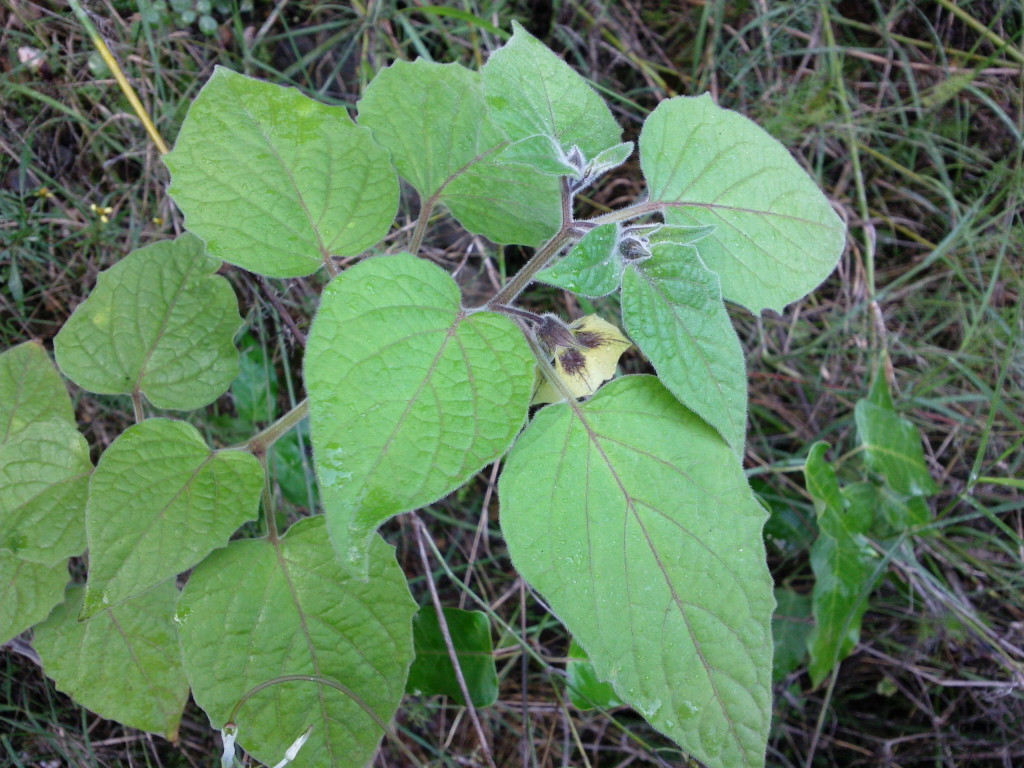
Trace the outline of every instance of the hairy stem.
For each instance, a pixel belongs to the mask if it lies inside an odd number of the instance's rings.
[[[419,215],[408,245],[409,252],[416,255],[420,247],[436,202],[436,195],[423,201]]]
[[[541,247],[527,263],[487,304],[486,308],[491,309],[498,305],[509,305],[526,289],[538,272],[545,268],[550,260],[561,250],[574,234],[574,223],[572,209],[572,197],[568,179],[562,177],[562,224],[558,232],[546,243]]]
[[[308,413],[308,399],[304,399],[279,419],[255,435],[243,444],[241,448],[257,455],[265,454],[273,444],[303,419]]]
[[[262,499],[268,540],[276,546],[279,540],[279,536],[274,508],[270,474],[269,469],[268,458],[266,450],[261,450],[256,454],[263,470],[264,480],[262,494]]]
[[[622,222],[637,218],[646,215],[662,211],[666,207],[665,204],[660,202],[644,201],[619,209],[614,210],[606,214],[601,215],[587,221],[594,226],[615,222]]]
[[[136,387],[131,394],[135,422],[140,423],[145,419],[145,415],[143,407],[142,398],[140,390]]]

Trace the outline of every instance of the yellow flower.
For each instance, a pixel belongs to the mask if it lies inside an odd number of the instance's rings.
[[[569,328],[575,340],[575,346],[555,346],[553,364],[556,373],[572,395],[577,398],[592,395],[602,383],[614,376],[619,358],[632,344],[616,326],[595,315],[588,315],[572,323]],[[532,405],[561,401],[565,398],[554,385],[540,373]]]

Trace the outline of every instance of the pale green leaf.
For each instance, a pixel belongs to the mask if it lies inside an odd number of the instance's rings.
[[[45,350],[40,343],[29,341],[0,353],[0,445],[34,423],[55,420],[74,423],[74,414],[69,396],[64,384]]]
[[[770,719],[772,582],[766,566],[762,534],[765,515],[746,482],[739,461],[717,433],[682,405],[652,376],[628,376],[609,383],[585,404],[563,403],[542,409],[511,450],[500,480],[501,521],[514,566],[539,592],[589,655],[598,677],[612,683],[618,696],[688,752],[712,768],[762,767]]]
[[[293,277],[314,273],[332,255],[355,255],[374,245],[387,233],[397,210],[399,186],[386,152],[374,142],[368,129],[354,125],[343,106],[329,107],[304,96],[299,91],[256,80],[218,66],[191,106],[172,152],[164,158],[173,178],[169,192],[185,215],[187,228],[204,239],[211,255],[254,272],[275,277]]]
[[[0,550],[0,646],[47,617],[53,607],[63,601],[64,589],[69,580],[67,560],[51,565],[28,562],[7,551]]]
[[[391,152],[391,159],[401,175],[411,183],[423,200],[443,202],[465,228],[500,243],[518,243],[535,246],[555,234],[561,223],[559,180],[541,174],[529,167],[509,162],[503,151],[510,142],[487,118],[480,74],[454,64],[440,64],[419,60],[411,63],[398,61],[380,72],[369,85],[359,105],[359,122],[372,130],[375,139]]]
[[[88,590],[82,615],[89,616],[140,593],[195,565],[214,549],[225,545],[237,527],[256,516],[263,483],[263,470],[253,455],[237,450],[211,451],[197,430],[185,422],[151,418],[129,428],[110,445],[99,460],[90,485],[86,522],[90,556]]]
[[[812,628],[811,614],[812,610],[811,597],[785,588],[776,588],[774,593],[777,605],[772,623],[775,652],[773,663],[773,682],[780,682],[799,667],[807,656],[807,641]]]
[[[85,551],[85,508],[92,465],[87,442],[72,423],[61,421],[35,422],[0,447],[0,549],[8,550],[22,559],[50,566],[54,566]]]
[[[875,471],[883,475],[893,490],[906,496],[926,496],[934,494],[938,490],[925,462],[921,434],[913,424],[902,418],[894,411],[876,404],[866,399],[857,402],[855,409],[855,419],[859,441],[864,448],[868,465]]]
[[[225,392],[238,372],[238,354],[232,340],[241,323],[235,294],[226,279],[215,274],[221,263],[205,254],[201,241],[188,233],[172,241],[161,241],[137,250],[99,275],[98,282],[86,301],[79,305],[54,340],[57,362],[63,372],[83,389],[102,394],[130,394],[138,389],[158,408],[189,410],[205,406]]]
[[[237,541],[210,556],[193,573],[180,599],[177,617],[183,659],[196,702],[205,710],[215,728],[223,727],[237,702],[254,687],[286,675],[313,675],[342,684],[385,723],[390,721],[402,698],[413,651],[411,621],[415,607],[392,549],[376,536],[370,549],[369,581],[362,581],[342,569],[328,541],[322,516],[300,520],[277,544],[267,539]],[[240,709],[236,719],[239,743],[254,757],[271,766],[281,759],[286,748],[311,724],[312,736],[300,752],[293,768],[351,768],[367,765],[382,735],[380,728],[350,696],[320,682],[305,680],[276,683],[253,695]]]
[[[492,54],[481,70],[489,113],[513,141],[536,135],[549,136],[566,154],[576,145],[588,159],[620,143],[621,129],[604,100],[567,64],[517,22],[513,21],[513,35],[511,40]]]
[[[405,254],[368,259],[345,271],[325,288],[306,349],[305,378],[310,404],[310,424],[320,486],[332,542],[344,560],[358,565],[375,528],[390,516],[426,505],[455,489],[506,450],[524,422],[534,380],[534,359],[520,330],[507,318],[490,312],[462,310],[458,285],[445,271],[430,262]]]
[[[624,163],[634,151],[635,146],[632,141],[621,143],[600,152],[592,159],[587,168],[588,176],[598,177]]]
[[[651,201],[664,204],[666,222],[678,224],[715,225],[715,231],[700,244],[700,254],[706,265],[720,276],[724,297],[757,312],[766,307],[779,311],[818,286],[834,268],[845,244],[845,226],[809,175],[796,162],[786,148],[748,118],[717,106],[708,94],[698,97],[677,97],[662,102],[646,119],[640,138],[640,158]]]
[[[57,688],[100,716],[134,728],[164,735],[168,739],[176,739],[179,723],[189,693],[173,620],[178,591],[172,580],[109,611],[85,621],[78,621],[84,590],[78,586],[69,590],[65,601],[34,633],[34,645],[43,662],[44,671],[55,683]]]
[[[566,666],[567,685],[572,703],[577,708],[583,710],[621,706],[622,703],[615,694],[614,687],[609,683],[599,679],[584,649],[573,639],[570,644]]]
[[[527,165],[544,174],[559,177],[565,176],[580,177],[580,170],[569,163],[567,158],[551,137],[538,134],[508,144],[497,156],[496,161],[502,164],[514,163]]]
[[[807,488],[814,498],[818,514],[819,536],[811,548],[810,561],[815,580],[812,596],[812,610],[815,622],[807,640],[810,657],[810,672],[813,685],[818,686],[839,662],[851,653],[859,640],[862,617],[868,605],[867,598],[874,580],[877,558],[863,534],[871,524],[872,510],[849,502],[858,498],[839,493],[834,468],[823,459],[829,444],[820,442],[812,446],[805,469]]]
[[[706,268],[693,247],[666,244],[653,247],[651,259],[630,262],[623,277],[621,304],[624,323],[631,338],[654,365],[663,384],[685,405],[717,429],[736,453],[741,456],[744,448],[747,407],[747,384],[744,353],[722,299],[718,277]]]
[[[536,279],[578,294],[593,298],[607,295],[618,288],[621,280],[624,264],[618,245],[620,231],[617,224],[612,223],[594,227],[576,243],[565,257],[538,273]]]
[[[498,681],[492,643],[490,622],[486,613],[445,607],[443,612],[464,680],[474,706],[479,708],[492,706],[498,698]],[[411,693],[422,695],[443,694],[463,705],[464,700],[434,606],[426,605],[418,611],[413,621],[415,659],[410,669],[407,690]]]

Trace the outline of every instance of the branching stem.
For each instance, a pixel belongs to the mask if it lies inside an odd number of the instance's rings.
[[[265,454],[273,444],[302,420],[308,413],[308,399],[304,399],[279,419],[255,435],[239,447],[257,455]]]
[[[558,232],[534,254],[527,263],[486,305],[489,310],[498,305],[509,305],[527,288],[534,278],[567,243],[574,235],[574,224],[572,208],[572,196],[567,178],[562,178],[562,224]]]

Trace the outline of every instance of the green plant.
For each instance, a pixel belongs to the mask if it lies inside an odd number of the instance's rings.
[[[582,221],[574,216],[574,195],[628,159],[633,149],[599,95],[520,27],[479,72],[424,61],[398,62],[377,75],[358,104],[358,120],[290,90],[218,69],[196,99],[167,162],[189,234],[137,250],[106,272],[55,339],[56,362],[66,376],[90,392],[131,396],[137,422],[109,446],[93,469],[61,381],[40,345],[25,343],[0,357],[1,425],[3,640],[34,625],[36,648],[57,685],[103,716],[158,733],[174,734],[188,689],[213,723],[260,761],[274,762],[303,734],[298,765],[361,765],[369,759],[401,700],[413,655],[413,603],[391,550],[374,531],[386,518],[431,504],[507,453],[499,487],[503,528],[513,563],[568,627],[599,678],[654,726],[708,766],[762,766],[770,716],[772,586],[760,537],[765,515],[742,474],[747,395],[743,355],[722,299],[751,309],[781,308],[812,290],[836,265],[846,228],[790,153],[753,123],[703,97],[665,100],[645,121],[638,148],[649,195],[628,207]],[[309,337],[304,372],[309,400],[235,448],[215,450],[185,421],[147,417],[147,405],[176,411],[204,407],[225,392],[238,373],[238,304],[217,269],[221,261],[279,279],[331,272]],[[470,232],[538,249],[527,264],[483,306],[467,308],[450,274],[415,254],[440,204]],[[267,472],[269,450],[308,414],[323,512],[279,534]],[[619,292],[624,328],[659,375],[624,376],[604,385],[627,341],[594,319],[575,325],[515,304],[534,279],[591,297]],[[397,212],[400,175],[419,193],[421,212],[403,253],[377,254]],[[67,563],[89,547],[89,581],[63,594]],[[241,525],[256,518],[262,503],[265,537],[230,540]],[[375,254],[338,274],[336,258]],[[555,401],[527,418],[532,399]],[[461,637],[450,653],[481,647]],[[182,592],[174,580],[194,567]]]
[[[768,527],[771,534],[779,534],[780,544],[807,548],[815,582],[810,595],[783,585],[776,588],[775,655],[774,679],[779,682],[809,659],[808,670],[816,688],[859,643],[862,619],[870,604],[870,597],[894,561],[902,570],[918,565],[913,546],[918,537],[933,537],[935,520],[927,500],[939,491],[925,463],[920,431],[897,413],[885,375],[892,370],[885,354],[868,395],[858,401],[855,408],[856,446],[832,463],[825,459],[831,445],[821,440],[811,446],[804,464],[805,487],[813,502],[815,523],[806,533],[792,533],[799,528],[781,512]]]

